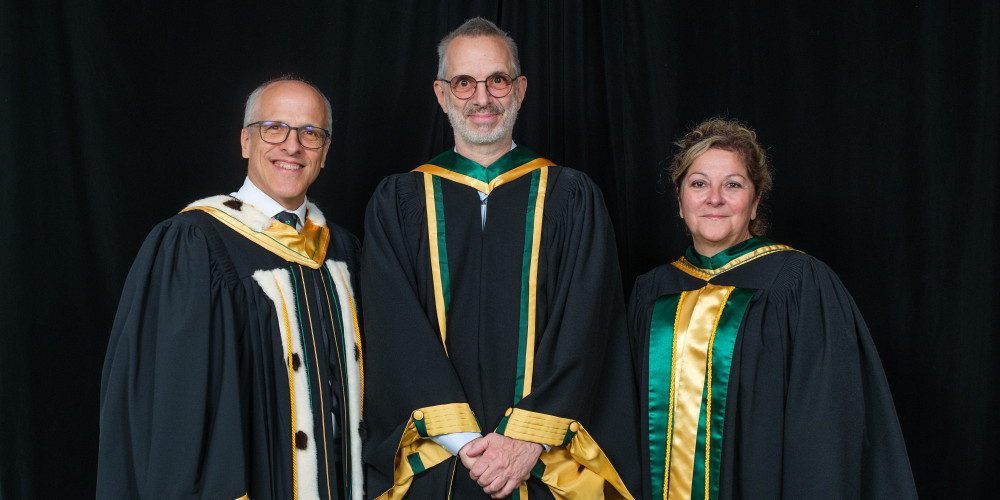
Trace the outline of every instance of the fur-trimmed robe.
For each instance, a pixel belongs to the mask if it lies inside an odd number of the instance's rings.
[[[359,242],[351,233],[327,223],[321,212],[310,203],[301,233],[226,195],[196,201],[181,213],[158,225],[148,236],[128,276],[111,335],[102,380],[97,498],[301,498],[362,498],[363,481],[360,459],[361,355],[352,272],[357,268]]]

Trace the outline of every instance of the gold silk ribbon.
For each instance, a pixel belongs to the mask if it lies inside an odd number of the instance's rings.
[[[428,164],[422,165],[413,170],[441,177],[473,188],[488,195],[495,188],[505,183],[516,179],[523,175],[540,168],[555,165],[550,160],[543,158],[538,158],[497,176],[493,180],[488,183],[463,174],[458,173],[436,165]]]
[[[500,433],[507,437],[549,445],[549,450],[541,453],[540,460],[546,466],[540,479],[557,499],[593,499],[596,492],[603,491],[604,499],[633,499],[611,462],[600,447],[578,421],[515,408],[509,410]],[[527,491],[523,483],[520,489],[522,500]]]
[[[426,437],[459,432],[482,432],[468,403],[452,403],[423,408],[413,411],[402,434],[394,461],[394,478],[392,487],[380,495],[376,500],[401,500],[405,498],[415,476],[422,472],[440,464],[453,456],[450,452]],[[419,463],[419,470],[414,470],[414,463]]]
[[[666,479],[669,496],[675,498],[690,498],[698,433],[698,426],[707,366],[708,352],[720,315],[733,288],[707,284],[704,288],[684,293],[678,306],[672,364],[673,379],[671,397],[671,442],[666,456],[670,474]]]
[[[286,260],[303,265],[312,269],[319,269],[324,261],[330,237],[328,226],[318,226],[307,218],[304,223],[302,231],[298,232],[289,225],[276,221],[272,222],[270,227],[263,231],[257,231],[249,227],[241,221],[217,208],[209,206],[186,207],[183,211],[194,210],[200,210],[209,214],[238,233]]]
[[[540,460],[546,465],[541,480],[557,499],[578,500],[589,500],[601,497],[595,492],[603,492],[603,498],[611,500],[635,500],[628,491],[614,467],[598,445],[581,425],[572,439],[566,446],[554,446],[542,453]]]

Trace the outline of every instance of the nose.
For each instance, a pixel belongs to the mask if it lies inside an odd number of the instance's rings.
[[[711,188],[705,201],[711,205],[716,206],[720,205],[724,203],[724,198],[722,195],[722,185]]]
[[[291,155],[296,153],[300,150],[301,146],[298,136],[299,129],[291,129],[284,142],[281,143],[281,149],[285,152]]]
[[[469,99],[478,105],[484,105],[489,102],[492,97],[488,90],[486,82],[476,82],[475,90],[473,94]]]

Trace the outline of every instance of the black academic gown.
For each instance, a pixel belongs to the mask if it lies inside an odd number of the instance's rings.
[[[434,499],[457,498],[488,498],[460,462],[427,437],[454,432],[498,432],[511,437],[550,445],[526,486],[530,498],[551,498],[550,487],[585,493],[581,498],[599,498],[605,489],[611,498],[618,494],[608,479],[633,487],[638,485],[636,419],[620,280],[613,234],[600,191],[584,173],[553,165],[498,183],[496,176],[538,160],[534,165],[551,165],[520,146],[493,165],[482,180],[494,179],[489,192],[484,229],[479,192],[467,180],[436,169],[390,176],[380,184],[369,203],[362,263],[362,286],[366,310],[367,386],[371,395],[365,408],[368,433],[364,456],[369,470],[369,497]],[[524,353],[525,292],[531,288],[537,289],[533,355]],[[474,176],[483,168],[449,151],[429,163]],[[532,231],[539,183],[545,190],[540,239]],[[525,278],[531,271],[527,238],[538,239],[536,287]],[[434,223],[437,236],[428,228],[428,191],[436,189]],[[434,261],[439,265],[447,293],[436,295]],[[580,483],[558,485],[560,469]],[[435,298],[445,294],[443,309]],[[528,428],[547,428],[532,435]]]
[[[754,238],[707,259],[690,250],[682,260],[660,266],[638,278],[629,303],[629,318],[641,404],[643,456],[643,498],[664,498],[664,428],[684,426],[654,400],[666,403],[671,385],[670,368],[679,364],[663,335],[676,335],[684,320],[675,307],[656,307],[693,298],[680,293],[732,290],[724,309],[739,311],[735,317],[721,314],[708,320],[718,324],[714,343],[724,342],[724,322],[736,317],[728,384],[721,387],[709,380],[704,387],[714,386],[713,414],[725,406],[720,449],[714,441],[708,448],[719,448],[718,463],[710,463],[710,498],[916,498],[915,487],[891,396],[875,347],[855,303],[834,273],[819,260],[762,238]],[[703,466],[705,439],[700,440],[696,451],[693,497],[703,498],[706,482]],[[724,365],[726,353],[715,346],[716,365]],[[683,452],[674,448],[675,463]],[[705,433],[704,419],[698,429]],[[728,391],[720,400],[717,393]]]
[[[97,498],[203,498],[208,499],[361,498],[363,482],[360,461],[360,340],[356,330],[352,278],[359,251],[358,239],[341,228],[326,224],[320,211],[310,204],[301,234],[230,197],[221,196],[202,200],[153,229],[139,253],[127,279],[111,335],[102,378]]]

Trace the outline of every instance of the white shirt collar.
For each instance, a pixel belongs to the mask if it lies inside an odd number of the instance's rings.
[[[273,217],[280,212],[284,211],[288,211],[297,215],[299,219],[296,230],[301,230],[306,217],[306,208],[308,200],[304,200],[303,202],[297,209],[289,211],[262,191],[247,177],[238,191],[230,194],[232,196],[240,200],[253,206],[269,217]]]

